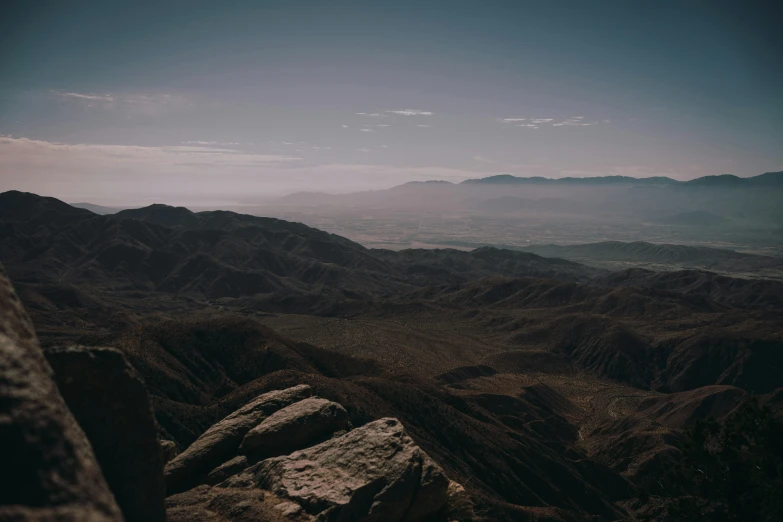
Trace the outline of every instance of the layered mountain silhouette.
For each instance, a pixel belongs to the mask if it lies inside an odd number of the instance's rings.
[[[739,177],[732,175],[707,176],[688,181],[680,181],[665,177],[636,178],[625,176],[612,176],[581,178],[520,177],[504,174],[468,180],[456,184],[443,181],[413,182],[387,189],[346,194],[333,194],[302,192],[280,198],[275,204],[287,207],[318,207],[414,209],[425,211],[468,211],[476,213],[501,213],[527,216],[561,214],[601,220],[620,219],[625,223],[647,222],[698,227],[722,225],[776,228],[783,222],[779,202],[783,194],[783,172],[770,172],[755,177]]]
[[[777,258],[715,249],[667,244],[608,242],[569,246],[537,245],[526,251],[484,247],[469,251],[446,249],[370,250],[346,238],[293,222],[221,211],[193,212],[185,208],[156,205],[103,216],[31,193],[0,193],[0,257],[47,350],[70,343],[117,348],[140,375],[153,403],[161,437],[184,450],[215,424],[267,392],[307,384],[320,396],[344,407],[353,426],[365,426],[379,418],[396,418],[419,446],[470,494],[478,514],[488,520],[628,520],[670,500],[654,488],[668,460],[679,453],[685,428],[710,415],[724,419],[752,394],[775,407],[783,387],[783,283],[680,267],[733,268],[779,263]],[[667,263],[674,270],[652,271],[632,264]],[[614,271],[600,260],[627,263],[633,267]],[[175,504],[182,514],[188,497],[177,497]]]
[[[4,239],[0,254],[7,266],[21,271],[21,278],[32,282],[93,283],[101,281],[128,289],[193,293],[209,298],[234,297],[287,290],[306,292],[321,287],[364,293],[399,290],[421,282],[465,280],[500,271],[506,275],[556,276],[577,280],[596,274],[596,270],[569,261],[544,259],[534,254],[488,249],[469,253],[453,250],[409,252],[405,254],[375,253],[347,239],[296,223],[219,211],[194,213],[185,208],[154,205],[140,209],[124,210],[110,216],[99,216],[52,199],[19,193],[6,193],[0,196],[0,205],[3,209]]]
[[[689,187],[704,186],[722,186],[726,187],[747,186],[775,186],[780,187],[783,183],[783,172],[769,172],[757,176],[749,177],[740,177],[729,174],[706,176],[687,181],[681,181],[661,176],[641,178],[626,176],[602,176],[581,178],[571,177],[558,178],[554,179],[542,177],[520,177],[507,174],[501,174],[482,178],[463,181],[464,184],[550,184],[573,185],[602,185],[621,184],[644,185],[676,185]]]

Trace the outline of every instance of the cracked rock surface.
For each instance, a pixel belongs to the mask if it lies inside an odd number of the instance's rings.
[[[249,470],[258,485],[273,492],[277,495],[297,502],[308,513],[330,520],[370,520],[380,522],[406,521],[416,522],[436,513],[446,503],[449,481],[439,466],[417,446],[407,434],[399,420],[385,417],[318,445],[283,456],[265,460]]]

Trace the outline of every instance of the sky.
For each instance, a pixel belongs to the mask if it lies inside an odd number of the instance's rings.
[[[109,0],[76,2],[10,1],[0,18],[0,191],[17,189],[65,199],[109,205],[165,203],[217,205],[246,204],[301,190],[335,193],[384,188],[415,180],[462,180],[501,173],[550,177],[615,175],[666,176],[681,180],[722,173],[750,176],[783,169],[783,9],[775,1],[526,1],[288,0],[123,2]]]

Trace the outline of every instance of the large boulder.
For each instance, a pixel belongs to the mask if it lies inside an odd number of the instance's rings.
[[[237,455],[242,440],[249,431],[273,413],[293,403],[309,397],[312,393],[310,387],[305,384],[286,389],[269,392],[260,396],[211,427],[187,448],[168,463],[165,468],[166,489],[168,494],[180,492],[200,483],[211,470]]]
[[[78,522],[121,522],[122,516],[101,471],[89,442],[68,409],[52,378],[52,371],[41,350],[32,325],[1,266],[0,269],[0,484],[0,520]]]
[[[322,441],[338,431],[347,429],[350,425],[347,411],[340,404],[321,398],[313,397],[295,403],[280,410],[271,415],[246,434],[240,447],[240,452],[259,458],[267,458],[287,454]]]
[[[159,444],[157,426],[147,391],[140,377],[121,352],[111,348],[73,347],[48,349],[44,354],[54,371],[54,378],[67,405],[90,441],[104,476],[127,522],[165,522],[165,489],[163,477],[163,457]]]
[[[384,418],[312,447],[288,455],[265,460],[221,484],[226,487],[247,487],[249,482],[299,504],[305,512],[321,520],[381,522],[416,522],[432,516],[444,507],[448,496],[449,481],[441,469],[407,434],[399,421],[392,418]]]

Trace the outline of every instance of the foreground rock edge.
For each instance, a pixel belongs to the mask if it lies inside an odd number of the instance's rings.
[[[0,490],[0,520],[40,520],[114,522],[123,520],[120,510],[102,474],[91,446],[67,406],[52,378],[52,369],[46,361],[31,323],[4,271],[0,265],[0,405],[0,437],[3,441],[4,462],[0,468],[0,481],[5,485]]]

